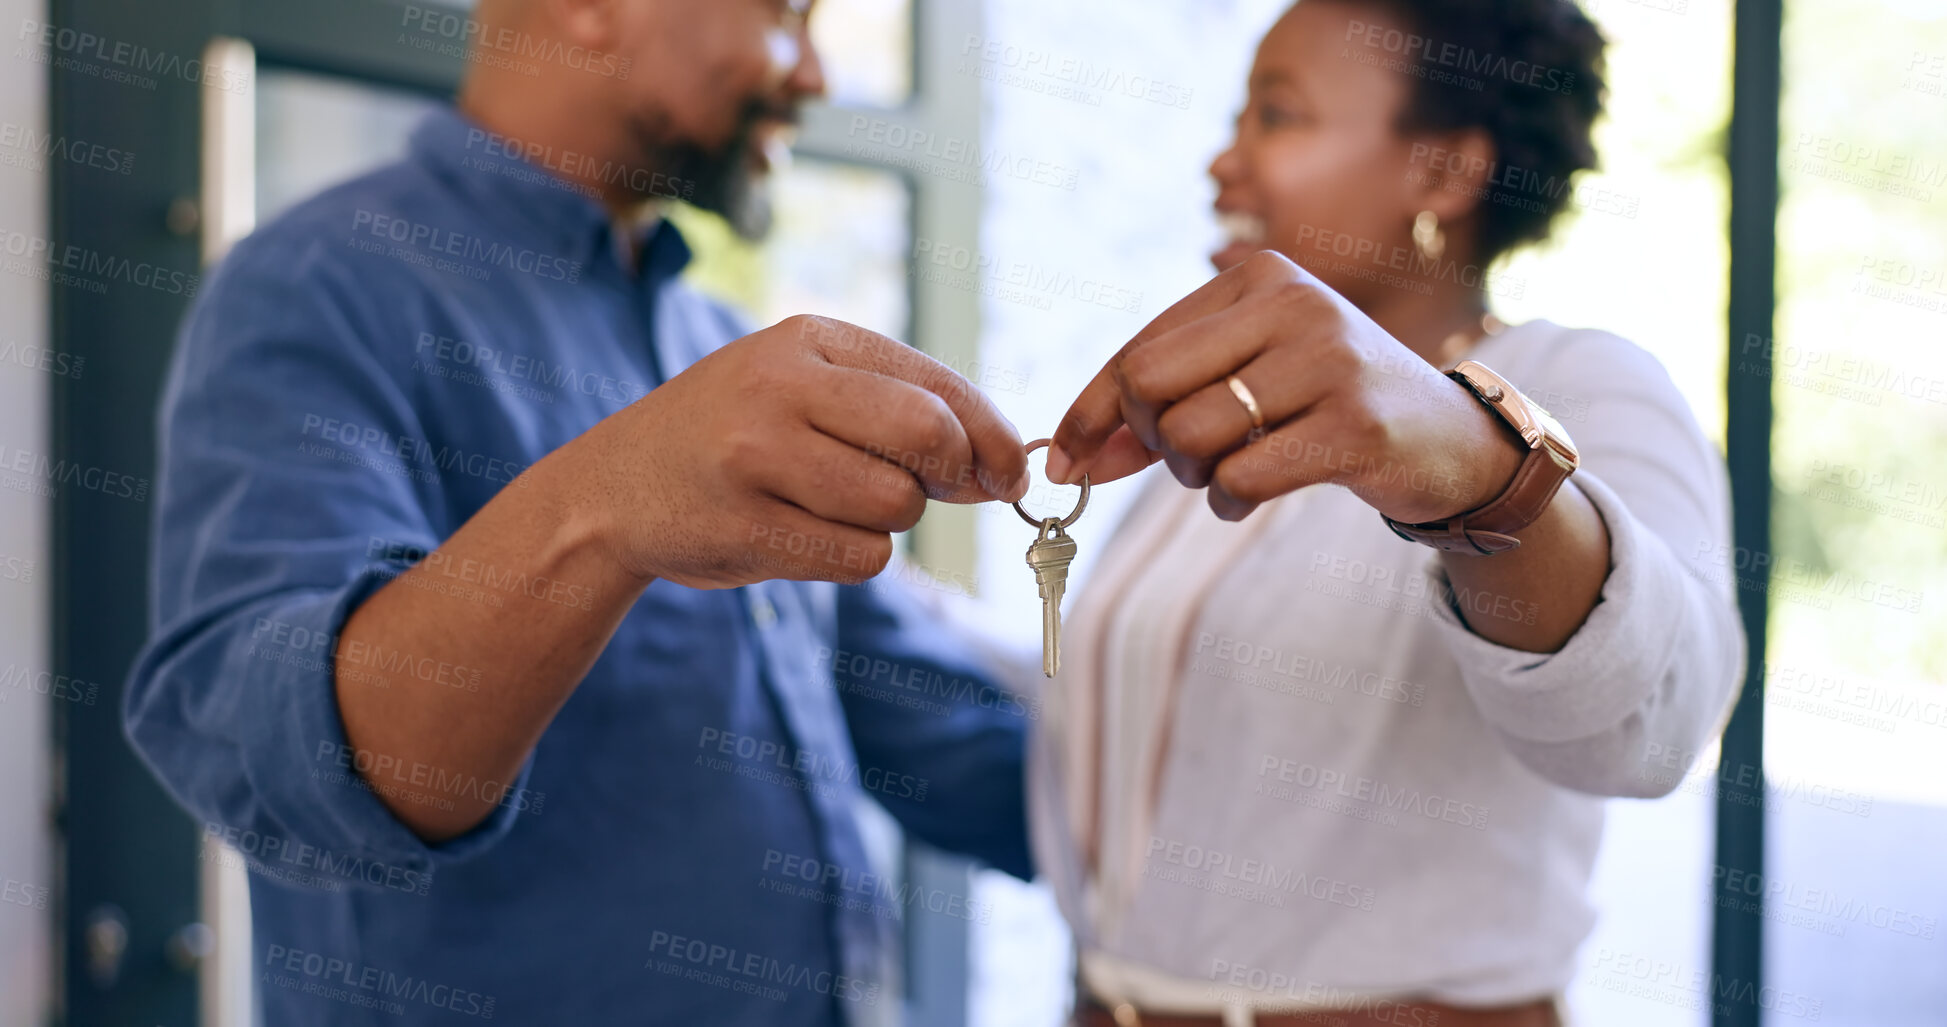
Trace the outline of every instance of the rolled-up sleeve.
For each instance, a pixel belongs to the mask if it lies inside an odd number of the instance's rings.
[[[435,549],[443,537],[441,498],[409,461],[344,438],[424,439],[405,397],[363,340],[375,337],[334,301],[332,269],[316,259],[253,252],[246,242],[220,272],[184,326],[162,406],[160,489],[153,532],[150,636],[131,673],[122,709],[127,736],[166,788],[217,837],[226,838],[259,864],[294,864],[318,874],[279,874],[282,880],[400,888],[400,874],[429,876],[441,862],[467,858],[510,831],[517,810],[509,803],[464,838],[426,846],[388,811],[362,773],[386,757],[350,749],[333,688],[339,636],[349,614],[400,570],[387,554]],[[438,802],[436,789],[421,791],[420,768],[387,767],[404,789]],[[414,659],[410,653],[372,653],[358,661],[376,668]],[[371,687],[407,687],[389,674],[355,675]]]
[[[1517,384],[1558,409],[1584,460],[1574,482],[1600,512],[1610,537],[1610,570],[1593,611],[1560,651],[1544,655],[1499,646],[1471,632],[1450,604],[1436,604],[1436,621],[1477,707],[1515,756],[1540,775],[1569,788],[1606,796],[1653,797],[1670,793],[1723,726],[1744,670],[1745,650],[1729,561],[1729,499],[1722,463],[1661,365],[1633,344],[1603,333],[1577,331],[1557,344],[1546,367]]]

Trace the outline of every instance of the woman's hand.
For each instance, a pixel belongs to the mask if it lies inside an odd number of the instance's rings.
[[[1207,489],[1210,508],[1225,520],[1240,520],[1270,499],[1322,481],[1346,486],[1380,512],[1408,524],[1444,519],[1483,505],[1509,486],[1523,457],[1517,438],[1501,420],[1463,386],[1446,377],[1294,262],[1264,251],[1225,272],[1159,316],[1106,364],[1073,404],[1055,434],[1048,470],[1051,479],[1070,482],[1086,471],[1096,484],[1126,476],[1162,458],[1185,487]],[[1234,374],[1256,399],[1265,422],[1261,430],[1226,381]]]
[[[1440,373],[1293,262],[1268,251],[1249,258],[1166,311],[1111,360],[1070,408],[1054,438],[1048,469],[1051,480],[1068,481],[1086,471],[1098,483],[1132,474],[1161,457],[1184,486],[1208,489],[1208,503],[1220,518],[1239,521],[1265,501],[1319,482],[1343,484],[1385,515],[1409,524],[1441,520],[1481,507],[1508,487],[1524,455],[1511,429],[1470,391]],[[1609,538],[1601,514],[1570,479],[1539,520],[1521,532],[1521,548],[1489,558],[1443,552],[1441,561],[1464,618],[1476,634],[1501,645],[1536,653],[1554,652],[1566,643],[1594,607],[1609,569]],[[1225,380],[1235,374],[1255,397],[1265,421],[1260,430]],[[1517,601],[1539,615],[1515,621],[1493,613]]]

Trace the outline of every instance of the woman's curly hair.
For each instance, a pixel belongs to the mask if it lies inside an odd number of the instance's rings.
[[[1547,238],[1553,221],[1574,199],[1569,182],[1575,173],[1598,166],[1591,128],[1603,111],[1606,94],[1605,36],[1573,0],[1331,0],[1384,12],[1420,44],[1402,53],[1420,65],[1398,129],[1410,132],[1483,130],[1492,138],[1497,165],[1481,203],[1480,262],[1484,265],[1517,246]]]

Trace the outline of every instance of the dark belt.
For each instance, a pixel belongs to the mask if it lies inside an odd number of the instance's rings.
[[[1527,1004],[1489,1009],[1456,1007],[1438,1003],[1376,1001],[1367,1009],[1356,1011],[1256,1012],[1252,1021],[1255,1027],[1561,1027],[1553,1000],[1541,1000]],[[1225,1027],[1220,1016],[1204,1014],[1168,1014],[1140,1012],[1127,1004],[1113,1009],[1086,997],[1079,999],[1074,1022],[1079,1027]]]

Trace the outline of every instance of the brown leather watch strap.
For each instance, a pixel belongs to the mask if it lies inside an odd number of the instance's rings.
[[[1528,451],[1509,486],[1501,494],[1484,505],[1444,521],[1408,525],[1385,517],[1387,525],[1401,538],[1448,551],[1490,556],[1517,548],[1521,542],[1514,534],[1538,520],[1580,461],[1566,435],[1539,428],[1532,440],[1519,431],[1523,422],[1535,423],[1538,410],[1524,396],[1483,366],[1470,362],[1462,365],[1493,377],[1486,393],[1458,369],[1448,375],[1471,390],[1513,428]],[[1509,409],[1519,403],[1522,410]]]

